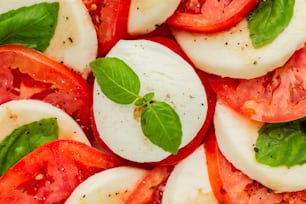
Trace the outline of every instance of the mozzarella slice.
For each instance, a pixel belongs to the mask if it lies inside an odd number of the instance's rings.
[[[278,192],[286,192],[302,190],[306,189],[306,179],[305,175],[306,169],[306,164],[295,166],[290,168],[284,167],[270,167],[270,166],[258,163],[255,158],[255,153],[254,149],[258,135],[258,131],[262,125],[261,123],[250,120],[238,114],[225,105],[218,100],[215,111],[214,122],[218,146],[219,146],[221,151],[228,160],[238,169],[239,169],[251,178],[258,181],[264,185]]]
[[[294,14],[287,28],[271,43],[263,47],[256,49],[253,47],[250,39],[246,20],[244,20],[236,26],[227,31],[214,34],[198,34],[176,30],[173,33],[179,44],[196,66],[196,67],[209,73],[227,77],[248,79],[264,75],[268,72],[283,65],[297,49],[301,48],[306,40],[306,26],[305,22],[306,16],[306,1],[302,0],[295,0]]]
[[[90,144],[86,136],[80,127],[70,116],[60,109],[48,103],[42,101],[29,99],[23,100],[14,100],[0,105],[0,142],[13,131],[23,125],[46,118],[50,118],[53,117],[57,118],[58,123],[59,127],[59,139],[70,139],[79,141],[90,145]]]
[[[153,0],[155,1],[149,0],[131,0],[128,21],[128,33],[132,35],[146,34],[154,30],[165,21],[168,17],[172,15],[178,6],[181,0]]]
[[[29,6],[37,3],[46,2],[59,2],[60,5],[58,18],[57,27],[54,35],[50,42],[49,47],[43,52],[49,57],[70,67],[78,73],[79,73],[86,78],[90,70],[88,64],[96,58],[97,54],[97,38],[94,26],[90,17],[82,1],[83,0],[10,0],[10,2],[4,1],[0,1],[0,13],[2,13],[25,6]]]
[[[163,195],[162,202],[164,204],[188,204],[186,203],[199,204],[203,203],[208,204],[217,204],[218,202],[215,197],[212,191],[209,180],[206,159],[205,150],[203,145],[202,145],[197,149],[190,155],[175,166],[168,179],[165,188]]]
[[[147,93],[151,92],[155,93],[155,100],[160,101],[164,101],[173,106],[180,118],[182,126],[183,136],[181,146],[182,147],[189,143],[194,138],[205,121],[207,109],[207,102],[205,90],[198,76],[190,65],[179,56],[161,44],[146,40],[120,40],[112,49],[107,56],[120,58],[128,64],[136,73],[140,79],[141,88],[139,96],[143,96]],[[94,88],[94,101],[93,105],[94,115],[94,119],[101,138],[112,151],[124,158],[132,161],[141,162],[158,162],[170,155],[170,153],[163,150],[149,141],[142,132],[139,119],[134,119],[135,106],[133,104],[129,105],[120,105],[113,102],[106,97],[102,92],[95,81]]]
[[[95,203],[116,204],[123,204],[126,199],[132,191],[145,175],[147,171],[142,169],[130,167],[121,166],[110,169],[105,170],[90,177],[82,183],[74,190],[70,196],[66,201],[65,204],[91,204]]]

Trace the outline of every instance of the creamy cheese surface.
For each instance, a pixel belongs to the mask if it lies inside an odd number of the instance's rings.
[[[107,56],[120,58],[128,64],[136,73],[140,79],[141,83],[140,96],[153,91],[156,94],[154,100],[167,102],[175,109],[179,116],[182,124],[183,137],[181,147],[185,146],[195,137],[205,121],[207,109],[207,102],[205,90],[198,76],[190,65],[174,52],[162,45],[148,40],[120,40],[113,48]],[[94,102],[93,106],[95,123],[101,138],[111,150],[122,157],[132,161],[141,162],[155,162],[166,158],[170,153],[166,152],[152,143],[143,135],[140,124],[139,118],[133,104],[129,105],[118,105],[107,98],[95,81],[94,90]]]

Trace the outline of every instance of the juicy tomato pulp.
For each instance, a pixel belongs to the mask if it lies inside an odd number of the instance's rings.
[[[105,169],[111,168],[120,164],[115,158],[85,144],[79,142],[67,140],[57,140],[57,141],[46,144],[38,148],[17,163],[0,178],[0,203],[10,204],[21,203],[25,204],[58,203],[64,203],[76,186],[78,185],[90,176]]]
[[[182,0],[178,8],[174,14],[167,20],[167,24],[174,27],[181,29],[190,31],[203,32],[216,32],[228,29],[236,24],[244,18],[257,4],[260,0]]]
[[[11,100],[22,99],[36,99],[48,102],[62,109],[76,120],[88,136],[91,134],[90,123],[90,108],[92,104],[92,94],[89,86],[86,81],[80,76],[67,67],[48,58],[42,54],[29,48],[17,45],[0,46],[0,104]]]
[[[281,122],[294,120],[306,116],[306,78],[306,45],[302,49],[298,50],[284,66],[261,77],[249,80],[226,78],[210,75],[209,81],[216,94],[230,107],[246,116],[255,120],[266,122]]]
[[[233,166],[222,154],[219,149],[217,144],[214,129],[212,128],[206,138],[204,144],[206,152],[207,162],[208,168],[208,172],[211,184],[213,191],[219,202],[223,204],[260,204],[264,203],[275,204],[301,204],[306,202],[306,191],[302,191],[287,193],[276,193],[257,182],[251,179],[244,174]]]
[[[88,11],[91,16],[97,32],[98,42],[98,56],[104,56],[115,44],[119,40],[128,36],[127,31],[127,24],[130,4],[130,0],[105,0],[101,1],[97,0],[83,0],[84,3]]]
[[[206,117],[202,127],[192,141],[185,146],[180,149],[176,155],[171,155],[164,159],[158,162],[148,163],[151,165],[173,165],[180,161],[186,157],[194,151],[202,142],[205,136],[205,135],[211,124],[214,113],[216,101],[216,97],[208,82],[206,78],[207,77],[205,73],[197,69],[196,71],[202,83],[206,93],[208,105]],[[186,56],[179,47],[176,42],[168,38],[162,37],[153,37],[147,39],[152,41],[157,42],[167,47],[179,55],[191,64],[190,60]],[[93,117],[91,117],[93,133],[97,141],[106,151],[111,152],[115,154],[103,141],[100,136],[97,130]]]
[[[157,204],[161,203],[163,190],[167,180],[172,170],[172,166],[158,166],[149,171],[149,172],[138,184],[134,190],[132,192],[125,202],[125,204],[153,204],[151,203]]]

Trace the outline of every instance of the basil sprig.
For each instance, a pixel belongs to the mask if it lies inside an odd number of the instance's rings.
[[[255,9],[251,12],[247,18],[248,22],[248,28],[250,33],[250,37],[253,45],[256,49],[264,46],[272,42],[288,25],[293,15],[295,0],[261,0]]]
[[[53,36],[57,25],[57,21],[59,6],[58,1],[53,3],[41,3],[9,11],[0,15],[0,45],[9,44],[20,44],[40,51],[44,51],[49,45],[49,43]]]
[[[41,145],[54,140],[58,138],[58,126],[56,118],[47,118],[24,125],[16,129],[9,135],[0,143],[0,175],[4,174],[7,170],[23,157],[28,154]]]
[[[295,165],[301,165],[306,163],[306,117],[301,119],[293,121],[281,123],[270,123],[264,124],[263,126],[259,131],[259,137],[257,138],[255,152],[256,160],[261,163],[274,167],[279,166],[284,166],[291,167]]]
[[[123,61],[117,58],[100,58],[90,63],[90,66],[99,85],[103,93],[111,100],[116,103],[124,105],[125,104],[130,104],[134,103],[136,109],[141,111],[141,127],[144,134],[152,143],[173,154],[177,154],[182,138],[182,127],[179,116],[173,108],[167,103],[158,101],[154,101],[154,93],[151,92],[139,97],[140,87],[140,81],[136,73]]]

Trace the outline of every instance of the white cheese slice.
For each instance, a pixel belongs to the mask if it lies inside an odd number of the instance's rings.
[[[128,33],[132,35],[136,35],[149,33],[156,29],[160,25],[165,22],[166,19],[172,15],[178,6],[181,0],[131,0],[129,12],[128,23]]]
[[[215,129],[218,145],[221,151],[224,155],[233,165],[251,178],[258,181],[264,185],[278,192],[286,192],[302,190],[306,189],[306,179],[305,175],[306,169],[306,164],[295,166],[288,168],[284,166],[280,167],[272,167],[260,163],[256,161],[254,149],[258,135],[258,131],[262,125],[261,123],[253,121],[238,114],[225,105],[218,101],[216,105],[214,120]]]
[[[0,142],[14,130],[19,127],[42,119],[54,117],[57,118],[59,129],[59,139],[69,139],[79,141],[90,145],[89,141],[81,128],[69,115],[62,110],[48,103],[42,101],[29,99],[22,100],[16,100],[10,101],[0,105]]]
[[[147,40],[120,40],[112,49],[107,56],[120,58],[128,64],[136,73],[140,77],[141,85],[140,96],[144,96],[146,93],[155,92],[155,100],[160,101],[165,101],[175,109],[181,120],[183,136],[181,146],[182,148],[191,141],[195,137],[202,126],[205,120],[207,112],[207,100],[204,88],[198,76],[192,67],[178,55],[163,45]],[[142,132],[139,119],[134,118],[135,105],[118,105],[107,98],[102,92],[96,81],[94,87],[94,98],[93,109],[96,126],[101,138],[112,151],[124,158],[132,161],[141,162],[159,162],[171,154],[163,150],[149,141]]]
[[[124,202],[137,185],[146,174],[147,172],[146,170],[138,168],[121,166],[105,170],[94,175],[90,177],[75,188],[70,197],[66,200],[65,204],[92,204],[96,203],[115,204],[123,204]]]
[[[98,47],[96,32],[90,16],[89,15],[82,0],[14,0],[10,0],[9,3],[6,1],[0,1],[0,13],[4,13],[13,9],[17,9],[21,7],[28,6],[38,3],[45,2],[59,2],[60,5],[58,17],[57,28],[48,48],[43,52],[49,57],[68,66],[84,77],[87,77],[88,73],[90,72],[89,63],[95,59],[97,55],[97,45]]]
[[[193,152],[193,153],[176,165],[169,177],[167,181],[163,195],[162,202],[164,204],[199,204],[203,203],[208,204],[218,204],[218,202],[213,194],[209,179],[206,159],[205,150],[203,145],[202,145]]]
[[[283,65],[291,56],[295,51],[303,46],[306,40],[306,26],[305,22],[306,16],[306,1],[302,0],[295,0],[294,14],[287,28],[271,43],[263,47],[257,49],[253,47],[250,38],[246,20],[243,20],[236,26],[227,31],[214,34],[199,34],[176,30],[173,33],[178,42],[197,68],[210,73],[226,77],[239,78],[244,78],[249,79],[264,75],[268,72]]]

